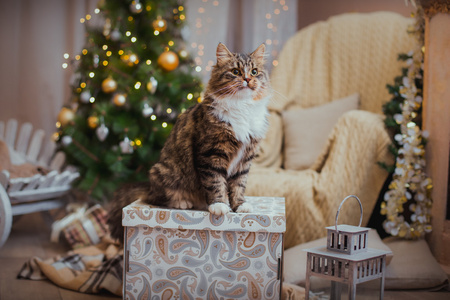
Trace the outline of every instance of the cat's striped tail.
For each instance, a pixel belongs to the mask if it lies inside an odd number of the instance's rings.
[[[124,231],[122,225],[122,209],[126,206],[135,201],[139,199],[148,202],[147,198],[150,193],[151,186],[149,181],[145,182],[142,182],[126,184],[115,191],[108,213],[108,224],[110,233],[112,238],[118,240],[122,245],[124,238]]]

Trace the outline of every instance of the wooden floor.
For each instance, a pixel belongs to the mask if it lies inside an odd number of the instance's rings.
[[[21,216],[14,224],[9,238],[0,250],[0,300],[19,300],[23,299],[38,300],[73,300],[77,299],[88,300],[96,300],[119,299],[121,298],[106,292],[101,295],[94,295],[84,294],[60,288],[53,284],[48,280],[40,281],[35,281],[20,279],[15,279],[24,262],[33,256],[37,256],[41,258],[46,258],[65,253],[71,249],[67,244],[63,243],[58,244],[50,242],[50,229],[43,214],[38,213]]]
[[[37,213],[23,216],[13,224],[11,235],[5,244],[0,250],[0,300],[19,300],[24,299],[41,300],[51,300],[56,299],[73,300],[77,299],[84,300],[95,300],[120,299],[112,294],[106,293],[99,295],[89,295],[63,289],[59,288],[48,281],[36,281],[15,279],[24,262],[33,256],[37,256],[41,258],[48,258],[59,254],[63,254],[69,250],[69,247],[63,243],[57,244],[49,242],[50,229],[44,219],[42,214]],[[450,292],[446,292],[392,291],[386,291],[384,300],[450,300]]]

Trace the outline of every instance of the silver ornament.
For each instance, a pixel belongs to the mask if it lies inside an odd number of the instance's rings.
[[[154,111],[152,107],[150,107],[148,103],[144,103],[144,107],[142,111],[142,115],[145,117],[150,117],[148,116],[152,115],[153,111]]]
[[[151,78],[150,76],[149,82],[147,86],[148,91],[152,94],[155,94],[156,90],[157,90],[158,82],[153,76]]]
[[[86,90],[87,91],[83,91],[80,95],[80,101],[83,103],[89,103],[91,96],[91,95],[90,91]]]
[[[96,130],[96,134],[99,140],[103,142],[105,140],[109,133],[109,130],[103,122]]]
[[[98,54],[94,54],[93,59],[93,64],[95,68],[97,68],[99,64],[100,58],[99,60],[99,56]]]
[[[72,142],[72,137],[70,136],[63,136],[61,140],[62,145],[67,146],[71,144]]]
[[[133,147],[131,146],[131,142],[129,138],[126,136],[125,136],[124,140],[119,143],[120,149],[121,147],[121,152],[124,154],[129,154],[133,153]]]
[[[120,32],[116,27],[112,32],[111,31],[110,37],[112,41],[116,41],[120,40],[121,36],[122,36]]]

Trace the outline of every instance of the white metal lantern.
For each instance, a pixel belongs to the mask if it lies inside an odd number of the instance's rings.
[[[343,293],[347,292],[349,299],[353,300],[356,299],[356,285],[376,279],[380,279],[379,292],[379,299],[383,299],[384,289],[384,283],[386,260],[386,255],[390,253],[389,251],[378,250],[368,248],[368,234],[369,228],[360,227],[362,222],[363,210],[361,202],[358,197],[351,195],[342,200],[337,212],[334,226],[327,227],[327,245],[320,247],[310,249],[306,249],[307,253],[306,288],[306,300],[310,299],[311,277],[315,276],[332,282],[331,283],[328,298],[321,294],[320,299],[325,299],[340,300]],[[340,210],[344,202],[349,198],[353,198],[357,199],[360,207],[360,221],[358,226],[342,225],[338,225],[338,218]],[[342,285],[347,285],[347,291],[343,290]]]

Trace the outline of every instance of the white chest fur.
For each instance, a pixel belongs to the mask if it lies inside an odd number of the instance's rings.
[[[269,99],[269,97],[256,101],[250,98],[232,98],[228,98],[217,100],[213,104],[215,108],[213,112],[219,119],[230,124],[234,130],[236,138],[244,144],[248,144],[251,137],[259,139],[264,137],[267,130],[267,119],[268,113],[267,106]]]

